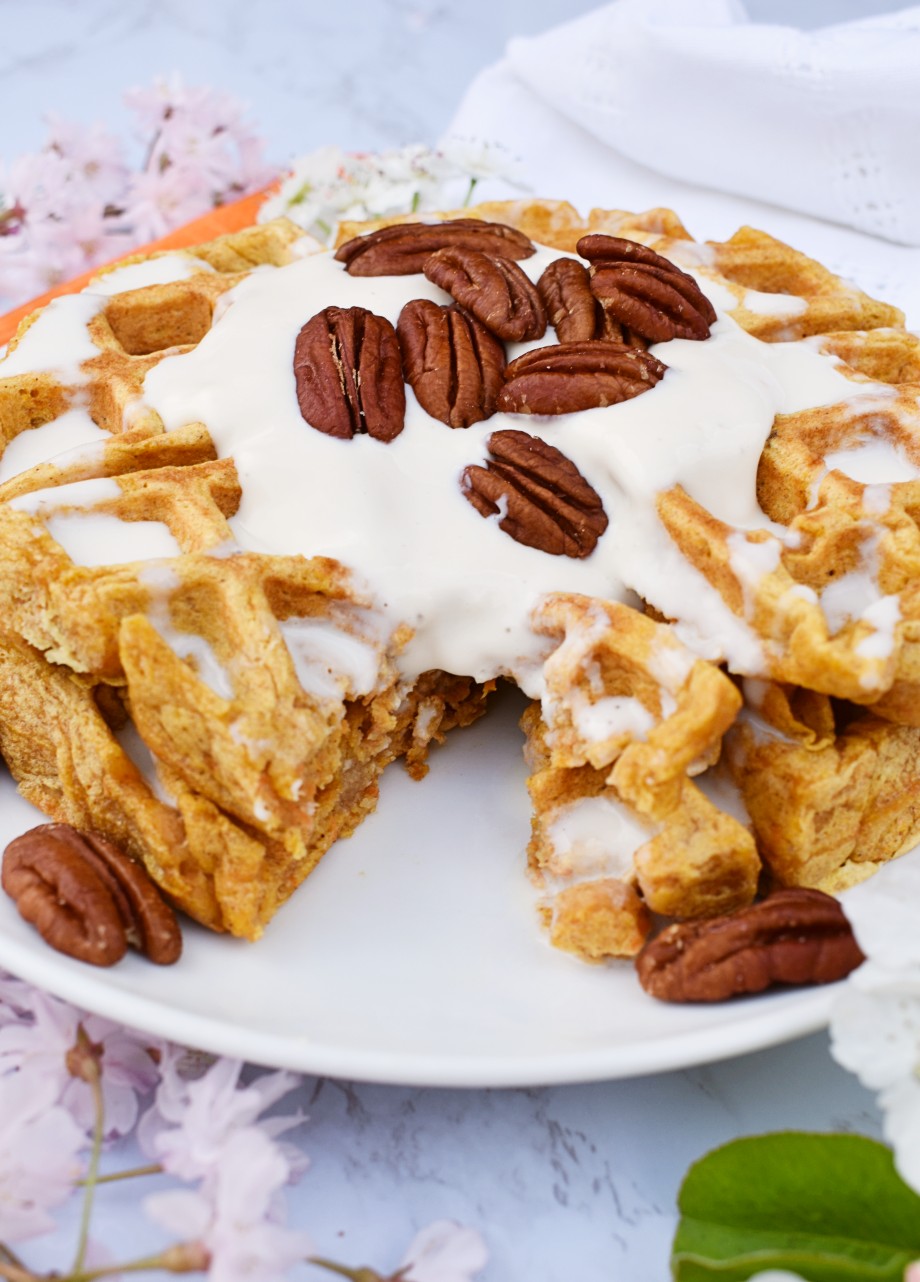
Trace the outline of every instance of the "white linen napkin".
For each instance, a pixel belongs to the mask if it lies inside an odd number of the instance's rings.
[[[909,328],[920,328],[920,248],[905,244],[908,222],[920,247],[920,7],[811,34],[741,21],[739,8],[725,0],[621,0],[537,37],[512,41],[505,59],[481,72],[465,93],[445,136],[502,144],[518,160],[520,176],[534,195],[568,199],[585,213],[592,206],[637,210],[671,205],[697,239],[724,239],[745,223],[756,225],[805,251],[871,294],[904,308]],[[842,48],[855,68],[862,31],[868,54],[878,53],[883,39],[912,53],[891,55],[905,86],[909,59],[917,66],[916,85],[904,90],[903,121],[879,128],[874,152],[864,151],[850,185],[822,186],[832,166],[831,141],[839,140],[829,103],[848,115],[878,81],[878,58],[854,75],[844,97],[841,76],[801,72],[808,87],[797,91],[792,56],[784,64],[784,115],[774,108],[759,121],[749,104],[734,113],[719,96],[743,80],[723,50],[737,38],[747,49],[748,100],[769,98],[766,55],[755,76],[755,55],[770,48]],[[706,81],[700,64],[722,40],[721,72],[712,71],[711,101],[701,103],[686,87]],[[826,105],[793,124],[787,105],[798,92]],[[613,115],[596,105],[616,98],[630,124],[613,131]],[[476,197],[520,195],[507,186],[482,181]],[[622,61],[624,88],[598,86]],[[889,238],[896,216],[902,243]],[[865,222],[857,225],[856,208],[867,214]],[[670,83],[668,93],[648,87]]]
[[[741,4],[727,0],[619,0],[536,37],[513,39],[506,55],[512,71],[541,98],[622,155],[675,179],[766,201],[905,244],[920,245],[920,6],[809,32],[748,21]]]

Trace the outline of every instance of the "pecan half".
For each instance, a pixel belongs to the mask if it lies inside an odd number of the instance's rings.
[[[427,259],[423,269],[426,277],[451,295],[459,305],[469,312],[499,338],[508,341],[528,341],[542,337],[546,329],[546,314],[538,290],[514,261],[464,247],[449,247],[438,251]]]
[[[641,986],[654,997],[671,1002],[716,1002],[738,995],[756,993],[776,984],[819,984],[841,979],[862,962],[863,956],[839,903],[819,890],[798,888],[777,891],[755,905],[721,917],[672,925],[647,944],[635,962]]]
[[[523,233],[505,224],[473,219],[458,219],[440,223],[406,223],[393,225],[353,239],[340,246],[335,255],[336,260],[345,263],[348,273],[358,276],[397,275],[420,273],[426,260],[431,254],[445,247],[470,248],[505,258],[523,259],[535,253],[535,246]]]
[[[642,347],[646,346],[644,340],[624,328],[603,307],[592,291],[589,270],[575,258],[559,258],[549,264],[538,281],[537,288],[546,310],[549,324],[553,326],[560,343],[579,342],[600,339]]]
[[[681,338],[701,340],[709,337],[711,324],[716,320],[715,310],[693,277],[647,246],[622,238],[599,234],[591,234],[579,239],[577,246],[578,252],[591,263],[591,289],[606,311],[622,324],[652,342]]]
[[[313,316],[301,329],[295,342],[294,371],[298,403],[304,420],[311,426],[328,435],[349,439],[359,432],[389,443],[404,429],[405,397],[398,340],[392,324],[385,318],[358,306],[347,309],[329,307]]]
[[[182,943],[176,917],[142,867],[99,834],[79,831],[68,824],[52,823],[38,826],[15,839],[4,850],[1,884],[20,912],[55,950],[99,966],[109,966],[122,959],[129,943],[157,964],[171,964],[180,958]]]
[[[491,457],[485,466],[468,465],[461,476],[461,488],[466,497],[483,517],[503,512],[499,526],[518,542],[550,554],[582,559],[590,555],[609,524],[601,498],[576,467],[562,452],[539,438],[517,430],[501,430],[492,433],[487,443]]]
[[[552,415],[568,413],[615,404],[632,398],[654,387],[665,374],[667,367],[649,352],[620,343],[593,340],[555,345],[530,350],[508,364],[505,373],[505,384],[498,398],[498,409],[510,413]]]
[[[406,304],[399,317],[397,328],[406,378],[419,402],[428,414],[453,428],[465,428],[492,415],[504,377],[505,353],[502,344],[478,321],[453,307],[443,307],[430,300],[416,299]]]

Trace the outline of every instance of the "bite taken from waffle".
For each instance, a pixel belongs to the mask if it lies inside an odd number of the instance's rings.
[[[430,744],[481,716],[498,679],[514,681],[532,701],[524,719],[533,814],[528,870],[551,942],[588,961],[636,955],[656,919],[694,920],[744,909],[767,884],[842,889],[905,849],[920,831],[920,595],[920,354],[899,313],[764,233],[745,228],[725,243],[697,243],[671,211],[578,213],[564,202],[525,201],[340,228],[338,250],[326,251],[285,220],[104,271],[84,293],[59,299],[23,323],[0,367],[0,748],[23,794],[55,821],[98,834],[133,856],[174,903],[208,927],[254,940],[323,854],[374,809],[380,772],[398,758],[420,779]]]

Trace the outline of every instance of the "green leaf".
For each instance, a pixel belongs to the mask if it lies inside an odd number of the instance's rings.
[[[677,1201],[681,1215],[672,1250],[672,1271],[675,1282],[743,1282],[765,1269],[785,1269],[813,1282],[901,1282],[906,1264],[920,1257],[920,1199],[896,1174],[890,1149],[865,1137],[786,1132],[738,1140],[711,1152],[688,1170]]]

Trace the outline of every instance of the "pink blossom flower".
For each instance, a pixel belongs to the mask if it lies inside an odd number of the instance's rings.
[[[99,204],[86,204],[72,210],[67,217],[67,227],[75,247],[81,253],[83,260],[82,271],[108,260],[118,252],[117,246],[120,238],[113,235],[112,220],[106,217],[104,207]]]
[[[0,294],[22,301],[35,296],[78,274],[84,269],[84,259],[80,247],[75,244],[65,223],[48,220],[26,228],[16,236],[0,238]]]
[[[54,115],[48,115],[49,139],[46,149],[59,157],[69,172],[70,185],[75,188],[74,199],[82,201],[95,201],[103,205],[117,202],[123,190],[128,171],[124,158],[121,142],[103,126],[97,123],[89,126]]]
[[[202,128],[198,121],[178,113],[164,126],[152,158],[151,169],[166,164],[186,166],[196,171],[210,192],[221,192],[234,181],[238,166],[229,144],[230,139],[224,131]]]
[[[210,206],[210,193],[206,181],[191,167],[173,164],[162,170],[153,170],[135,175],[130,180],[124,203],[124,219],[132,227],[136,244],[159,238],[175,227],[197,216]]]
[[[241,195],[264,187],[277,176],[277,171],[268,165],[265,160],[264,142],[253,134],[246,133],[236,135],[236,143],[239,155],[239,166],[234,186],[238,188]]]
[[[482,1236],[475,1230],[447,1220],[440,1220],[429,1225],[418,1233],[408,1248],[397,1275],[406,1282],[470,1282],[487,1265],[489,1254]]]
[[[186,86],[177,75],[145,89],[130,90],[124,97],[138,119],[146,149],[142,171],[130,173],[119,140],[102,125],[87,125],[58,116],[49,117],[49,142],[40,152],[22,157],[0,172],[0,306],[22,301],[168,232],[212,207],[267,184],[272,175],[264,161],[262,141],[243,123],[244,107],[234,96],[207,88]]]
[[[263,1074],[246,1086],[239,1086],[241,1062],[219,1058],[204,1074],[191,1081],[180,1072],[181,1053],[173,1047],[166,1051],[160,1066],[161,1079],[153,1105],[140,1121],[137,1137],[143,1151],[171,1174],[188,1181],[208,1177],[222,1161],[227,1146],[241,1130],[252,1129],[272,1140],[303,1121],[302,1112],[259,1120],[262,1113],[300,1084],[298,1076],[284,1072]],[[299,1149],[277,1146],[287,1166],[287,1179],[296,1178],[306,1166],[306,1158]]]
[[[55,1223],[49,1211],[67,1200],[82,1169],[78,1154],[87,1142],[84,1131],[57,1101],[56,1084],[52,1078],[38,1074],[11,1073],[0,1078],[0,1241],[18,1242],[53,1229]]]
[[[66,1055],[76,1042],[78,1025],[82,1024],[91,1042],[101,1046],[101,1069],[106,1133],[111,1136],[126,1134],[133,1128],[138,1114],[138,1096],[150,1093],[159,1078],[158,1070],[150,1051],[155,1039],[134,1033],[100,1017],[87,1015],[69,1004],[33,988],[29,1019],[0,1026],[0,1073],[9,1074],[17,1070],[29,1079],[48,1083],[55,1099],[67,1109],[86,1134],[94,1124],[95,1108],[90,1088],[86,1083],[71,1076],[66,1063]]]
[[[67,161],[56,151],[43,150],[36,153],[21,156],[10,165],[2,180],[2,187],[24,208],[26,220],[32,224],[52,216],[59,217],[68,201],[60,199],[67,185],[68,171]]]
[[[232,96],[207,87],[186,86],[179,74],[175,73],[169,78],[158,77],[151,86],[130,89],[124,93],[124,100],[136,117],[142,138],[151,138],[175,115],[184,114],[195,119],[202,129],[210,131],[220,128],[231,129],[238,127],[244,110],[243,104]]]
[[[276,1282],[290,1267],[313,1253],[313,1242],[306,1233],[284,1227],[279,1192],[289,1176],[289,1167],[277,1144],[255,1126],[246,1126],[227,1137],[222,1145],[219,1164],[213,1165],[199,1190],[175,1190],[146,1197],[143,1208],[153,1220],[186,1242],[197,1241],[204,1246],[210,1257],[208,1275],[212,1282]]]
[[[920,1282],[920,1259],[909,1264],[905,1270],[903,1282]]]

